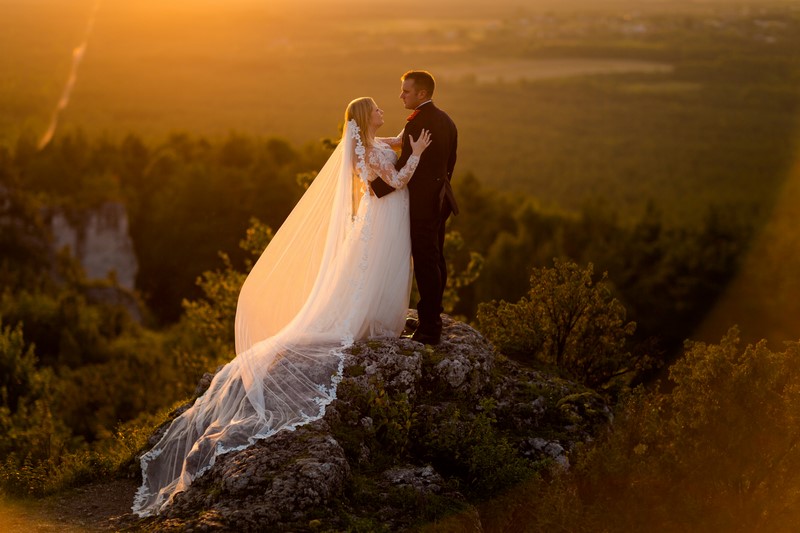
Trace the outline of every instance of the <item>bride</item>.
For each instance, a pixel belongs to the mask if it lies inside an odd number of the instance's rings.
[[[139,517],[157,514],[213,464],[218,455],[242,449],[281,430],[291,430],[324,416],[326,406],[334,399],[344,364],[344,351],[356,340],[374,337],[398,337],[404,325],[411,284],[408,182],[416,168],[421,154],[431,143],[430,133],[424,129],[417,140],[410,139],[414,154],[400,171],[394,168],[402,138],[378,138],[374,135],[383,123],[383,112],[370,97],[353,100],[346,109],[343,139],[255,264],[240,292],[235,323],[236,357],[217,373],[208,389],[189,409],[174,419],[159,442],[140,458],[144,481],[137,492],[132,509]],[[400,191],[378,199],[370,193],[369,181],[380,178]]]

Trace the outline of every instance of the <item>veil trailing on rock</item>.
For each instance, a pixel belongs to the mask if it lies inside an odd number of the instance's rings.
[[[290,430],[322,417],[328,404],[334,399],[344,363],[343,350],[363,335],[372,307],[361,302],[370,250],[369,241],[371,227],[359,215],[373,198],[364,194],[361,207],[357,205],[358,192],[366,185],[365,151],[355,120],[345,124],[343,139],[258,260],[241,289],[235,323],[236,357],[216,374],[208,390],[189,409],[172,421],[160,441],[141,458],[143,482],[135,497],[133,511],[140,516],[156,514],[195,479],[212,466],[219,455],[244,448],[281,430]]]

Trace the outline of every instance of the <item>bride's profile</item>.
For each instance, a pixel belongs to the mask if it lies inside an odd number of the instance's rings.
[[[357,340],[400,335],[403,329],[411,285],[408,182],[431,139],[427,130],[411,141],[413,154],[399,171],[394,168],[402,138],[378,138],[374,135],[383,123],[383,113],[370,97],[354,99],[346,108],[342,140],[253,267],[240,291],[235,323],[236,356],[215,375],[208,390],[170,424],[160,441],[141,458],[143,481],[134,499],[133,512],[143,517],[159,513],[179,493],[212,466],[219,455],[247,447],[282,430],[290,430],[324,416],[326,406],[333,401],[344,364],[344,350]],[[379,199],[370,193],[369,181],[381,178],[399,191]]]

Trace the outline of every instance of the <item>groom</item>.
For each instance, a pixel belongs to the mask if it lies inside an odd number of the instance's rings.
[[[443,294],[447,279],[447,269],[443,251],[446,220],[451,213],[459,214],[450,183],[456,160],[457,140],[457,128],[447,114],[435,106],[432,101],[435,85],[432,75],[426,71],[413,70],[403,74],[400,98],[407,109],[412,110],[402,134],[402,151],[396,165],[399,170],[405,165],[412,152],[408,136],[417,139],[424,128],[430,131],[432,143],[422,155],[419,163],[407,186],[409,191],[411,243],[415,277],[420,296],[417,306],[419,323],[411,339],[427,344],[435,345],[440,342],[442,327],[441,315]],[[372,180],[372,189],[379,198],[395,190],[381,179]]]

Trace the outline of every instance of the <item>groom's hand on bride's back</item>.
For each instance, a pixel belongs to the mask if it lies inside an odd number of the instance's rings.
[[[370,182],[370,186],[375,195],[380,198],[390,193],[395,191],[395,188],[389,185],[379,177]]]

